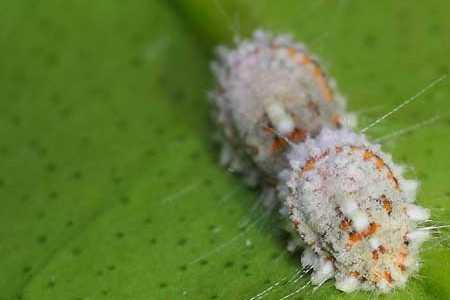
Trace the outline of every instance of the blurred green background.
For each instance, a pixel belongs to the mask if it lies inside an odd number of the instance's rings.
[[[368,1],[346,0],[300,1],[178,0],[159,1],[87,0],[46,1],[32,0],[2,0],[0,8],[0,299],[62,299],[66,300],[117,299],[249,299],[276,282],[282,282],[263,299],[279,299],[302,286],[307,280],[288,285],[282,279],[295,273],[299,257],[286,254],[283,235],[275,218],[269,218],[255,205],[258,193],[245,187],[240,180],[217,165],[217,148],[211,141],[212,130],[206,95],[214,83],[209,68],[215,44],[231,42],[236,32],[246,37],[256,28],[292,33],[318,54],[349,100],[350,110],[358,111],[361,128],[448,71],[450,47],[450,2],[440,0],[418,1]],[[450,220],[450,196],[449,179],[450,87],[447,78],[415,102],[368,132],[370,137],[377,138],[439,115],[438,121],[421,129],[389,140],[384,147],[397,161],[411,165],[410,175],[423,181],[418,203],[432,208],[435,221],[448,224]],[[425,246],[422,271],[403,289],[381,299],[450,299],[450,249],[444,232]],[[331,282],[314,292],[309,287],[291,299],[368,299],[370,295],[365,293],[345,295],[335,290]]]

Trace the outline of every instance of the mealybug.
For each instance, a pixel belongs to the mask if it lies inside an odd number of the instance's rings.
[[[284,154],[289,140],[296,143],[304,141],[307,136],[316,136],[323,127],[339,128],[355,121],[345,111],[345,100],[339,93],[333,80],[327,76],[318,63],[317,58],[308,53],[303,45],[295,42],[288,36],[274,36],[258,30],[251,40],[240,41],[236,49],[219,48],[219,61],[213,64],[213,69],[218,81],[218,88],[210,95],[216,110],[215,120],[219,123],[221,130],[222,149],[221,162],[232,169],[245,174],[249,184],[257,184],[262,179],[266,182],[276,182],[277,174],[288,165]]]

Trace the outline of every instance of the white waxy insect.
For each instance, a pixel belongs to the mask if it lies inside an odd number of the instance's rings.
[[[418,259],[419,245],[429,237],[429,231],[417,229],[418,223],[428,218],[427,210],[409,203],[415,199],[408,199],[410,193],[405,193],[401,184],[404,180],[402,173],[394,173],[395,166],[390,157],[368,142],[365,137],[344,129],[335,130],[323,129],[319,135],[293,147],[288,153],[288,159],[292,164],[291,177],[287,183],[289,191],[285,204],[289,211],[289,216],[297,231],[312,252],[319,256],[321,260],[328,259],[333,265],[337,288],[346,291],[357,289],[386,291],[403,286],[412,273],[417,271],[417,264],[406,263]],[[322,267],[314,267],[314,273],[323,274]],[[357,167],[359,172],[348,171]]]
[[[223,164],[243,174],[250,184],[259,184],[263,189],[273,191],[276,186],[280,213],[290,219],[294,236],[288,247],[291,252],[300,244],[304,248],[301,260],[302,267],[312,269],[311,283],[318,285],[329,279],[335,278],[337,289],[347,292],[358,290],[371,290],[386,292],[404,285],[413,272],[417,271],[420,246],[430,235],[429,231],[418,227],[419,223],[429,219],[429,211],[414,204],[418,182],[404,179],[402,172],[403,168],[394,164],[390,156],[382,152],[379,146],[372,144],[361,134],[357,134],[352,131],[355,121],[354,115],[345,112],[345,101],[336,88],[334,81],[326,75],[314,57],[304,47],[287,36],[274,36],[257,30],[252,39],[239,41],[236,49],[219,48],[219,61],[212,65],[218,81],[218,88],[210,95],[215,108],[215,118],[221,129],[220,140],[223,144],[221,159]]]
[[[352,115],[345,113],[345,101],[336,88],[334,81],[328,77],[319,65],[316,58],[309,54],[303,45],[295,42],[288,36],[274,36],[258,30],[251,40],[240,41],[236,49],[219,48],[219,59],[212,67],[218,81],[218,88],[210,95],[215,108],[215,119],[221,128],[222,154],[222,163],[234,170],[243,173],[251,184],[258,184],[262,180],[275,182],[279,172],[288,166],[284,153],[288,147],[288,141],[297,143],[303,141],[308,136],[316,136],[323,127],[338,128],[345,126],[354,121]]]

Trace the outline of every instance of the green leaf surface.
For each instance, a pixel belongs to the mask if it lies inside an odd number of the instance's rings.
[[[359,112],[361,129],[449,70],[450,31],[449,4],[444,1],[364,1],[346,0],[324,1],[244,1],[232,0],[124,1],[113,0],[19,1],[0,1],[0,202],[0,299],[65,299],[69,300],[108,299],[248,299],[275,284],[263,299],[279,299],[304,286],[308,276],[297,282],[285,284],[299,266],[298,255],[287,254],[277,216],[268,216],[257,205],[258,191],[247,189],[239,179],[220,167],[217,162],[218,149],[211,139],[213,131],[206,94],[214,84],[209,68],[213,46],[232,40],[234,34],[248,35],[256,28],[292,33],[319,54],[349,100],[350,109]],[[431,208],[436,221],[446,224],[450,221],[449,186],[450,154],[450,88],[447,79],[367,133],[373,138],[384,136],[439,115],[439,120],[424,127],[388,140],[383,147],[398,161],[412,166],[410,176],[421,179],[422,187],[418,202]],[[445,230],[426,245],[421,272],[404,289],[381,298],[388,299],[450,299],[450,251]],[[359,293],[348,296],[335,290],[331,282],[317,290],[307,287],[290,299],[368,299],[369,293]]]

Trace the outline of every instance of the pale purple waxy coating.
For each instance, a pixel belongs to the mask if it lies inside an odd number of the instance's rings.
[[[390,156],[383,153],[378,146],[370,144],[363,135],[359,135],[347,130],[330,130],[324,129],[316,138],[307,140],[303,143],[293,147],[288,156],[291,166],[288,170],[289,178],[287,183],[288,193],[286,204],[289,216],[297,232],[305,243],[308,250],[303,255],[303,266],[313,266],[313,283],[318,284],[330,278],[336,278],[336,288],[346,291],[360,289],[387,292],[394,288],[403,286],[412,273],[418,270],[418,256],[420,245],[427,237],[427,232],[417,228],[420,221],[426,220],[429,216],[427,211],[410,203],[415,201],[416,182],[403,178],[402,169],[395,165]]]
[[[277,173],[287,166],[284,152],[288,148],[285,139],[298,143],[302,141],[308,136],[315,136],[323,127],[336,128],[348,125],[351,121],[351,115],[345,113],[345,101],[336,88],[334,81],[326,75],[317,62],[316,58],[309,54],[303,45],[293,41],[291,37],[283,35],[275,36],[258,30],[251,39],[239,41],[235,50],[222,47],[218,49],[218,60],[213,63],[213,70],[217,78],[218,86],[210,96],[215,109],[215,119],[221,129],[220,137],[223,147],[221,160],[223,164],[247,176],[250,183],[257,184],[262,180],[276,182]]]

